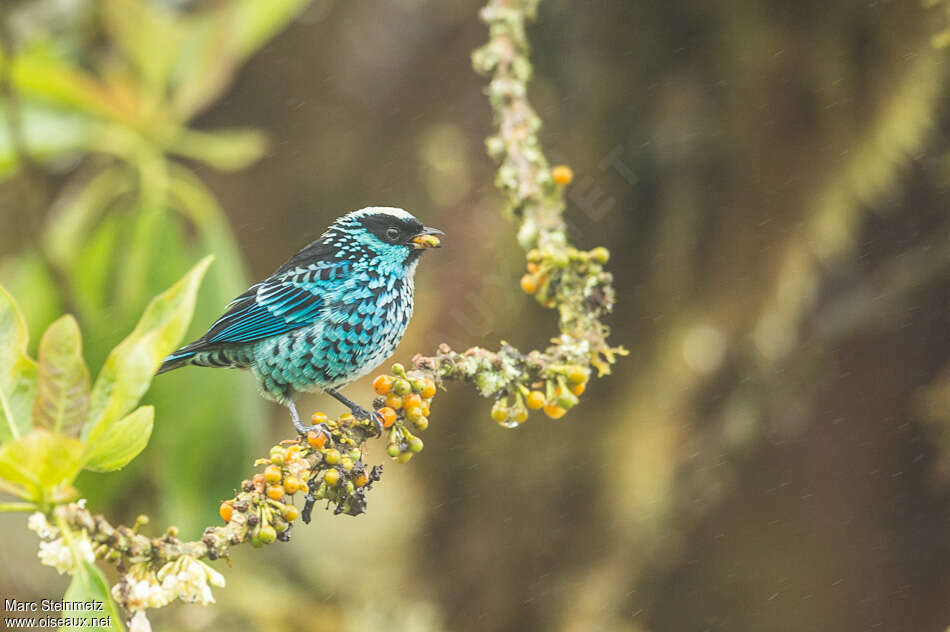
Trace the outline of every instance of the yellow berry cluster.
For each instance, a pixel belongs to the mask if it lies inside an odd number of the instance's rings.
[[[422,440],[411,432],[407,426],[411,425],[416,431],[423,431],[428,427],[431,402],[436,392],[435,382],[429,377],[416,373],[407,373],[402,364],[393,365],[391,376],[385,374],[377,376],[373,383],[374,391],[378,396],[374,402],[375,409],[381,415],[384,429],[389,430],[387,454],[399,463],[405,463],[424,448]]]
[[[253,478],[242,483],[242,493],[235,499],[224,501],[219,508],[219,515],[229,524],[236,518],[235,513],[242,515],[240,522],[246,526],[250,542],[256,547],[271,543],[278,539],[289,539],[288,530],[300,513],[292,500],[294,494],[308,491],[306,481],[310,474],[310,464],[301,446],[295,442],[288,446],[273,446],[268,459],[259,459],[255,465],[266,465],[262,473],[255,474]]]
[[[497,399],[491,410],[491,416],[497,423],[507,428],[515,427],[526,421],[530,410],[542,410],[551,419],[559,419],[565,415],[567,411],[578,403],[578,397],[585,391],[589,376],[589,370],[579,365],[563,365],[551,368],[549,379],[533,384],[531,389],[523,385],[519,385],[513,396],[506,394]]]
[[[365,504],[364,493],[371,483],[379,479],[380,471],[377,467],[367,471],[363,462],[362,437],[353,435],[352,430],[363,426],[351,413],[342,414],[337,420],[329,420],[325,414],[316,411],[310,420],[316,425],[322,424],[329,429],[329,433],[314,431],[309,432],[306,439],[315,464],[308,483],[313,491],[308,497],[308,503],[324,499],[336,505],[336,513],[347,513],[354,515],[362,512]]]
[[[533,296],[545,307],[551,307],[555,305],[554,294],[566,268],[573,265],[581,275],[586,274],[590,265],[603,266],[609,260],[610,254],[605,247],[597,247],[589,251],[569,249],[566,254],[560,253],[548,255],[537,249],[530,250],[527,255],[527,272],[521,279],[520,284],[523,291]],[[602,269],[597,266],[596,270]]]

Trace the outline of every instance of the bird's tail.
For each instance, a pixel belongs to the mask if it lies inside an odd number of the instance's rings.
[[[160,374],[191,364],[191,360],[195,356],[201,345],[197,342],[188,345],[179,349],[166,357],[157,371],[156,375]]]

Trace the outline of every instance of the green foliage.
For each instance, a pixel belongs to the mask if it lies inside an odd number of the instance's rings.
[[[198,258],[212,252],[220,263],[210,272],[195,308],[196,321],[211,322],[225,305],[247,286],[245,268],[233,236],[213,194],[178,157],[228,171],[243,168],[259,158],[266,144],[261,133],[249,129],[195,130],[189,122],[224,93],[238,68],[306,5],[306,0],[242,1],[215,3],[199,11],[177,12],[161,4],[144,0],[105,0],[84,16],[99,39],[62,37],[37,23],[29,40],[0,55],[0,77],[6,76],[14,99],[0,97],[0,115],[10,115],[0,127],[0,181],[18,173],[26,157],[46,170],[83,161],[64,187],[45,196],[55,198],[50,208],[22,210],[45,217],[37,245],[0,264],[0,281],[21,300],[26,320],[34,331],[42,331],[63,311],[74,314],[85,336],[85,355],[93,371],[104,365],[116,332],[131,329],[149,298],[173,282]],[[162,502],[171,514],[188,516],[181,528],[195,528],[213,516],[190,482],[206,479],[210,493],[225,493],[240,474],[240,465],[259,429],[255,423],[264,405],[249,386],[233,376],[208,373],[164,376],[149,393],[147,401],[177,422],[158,426],[153,439],[163,459],[153,464],[133,463],[124,477],[99,478],[84,487],[91,502],[105,502],[147,481],[163,489]],[[213,449],[213,439],[226,433],[234,439],[230,458]],[[130,413],[131,407],[119,406],[113,422]],[[208,468],[220,475],[209,481]],[[144,364],[127,369],[144,372]],[[100,391],[93,389],[93,408]],[[17,135],[8,134],[14,120]],[[133,418],[142,425],[144,412]]]
[[[68,614],[93,617],[99,619],[111,617],[112,627],[88,626],[61,628],[61,631],[98,631],[121,632],[125,629],[121,622],[123,618],[111,595],[105,578],[99,569],[92,563],[82,560],[78,565],[71,583],[64,596],[64,600],[85,602],[92,601],[104,602],[103,612],[81,612]]]
[[[81,425],[88,415],[90,400],[90,387],[89,372],[82,357],[82,345],[79,327],[73,316],[65,315],[53,323],[44,334],[40,343],[38,359],[38,392],[33,409],[33,424],[57,433],[69,434]]]
[[[0,441],[22,437],[30,427],[31,409],[37,391],[36,364],[26,353],[28,338],[27,328],[22,316],[12,296],[0,287]]]
[[[163,358],[173,351],[184,334],[193,312],[198,287],[211,261],[211,257],[207,257],[198,264],[177,284],[151,301],[133,332],[110,353],[93,387],[90,420],[83,429],[82,436],[86,439],[103,426],[107,426],[128,412],[143,396]]]
[[[72,484],[82,468],[103,472],[122,468],[143,450],[151,435],[155,408],[144,405],[127,415],[143,396],[164,356],[176,348],[192,318],[199,286],[212,258],[207,256],[177,283],[152,300],[133,332],[112,351],[90,392],[88,370],[83,359],[81,336],[76,320],[67,315],[55,321],[42,336],[38,364],[25,353],[29,334],[13,298],[0,287],[0,323],[4,323],[0,375],[5,376],[4,400],[5,418],[9,420],[9,435],[0,447],[0,489],[43,508],[76,497]]]

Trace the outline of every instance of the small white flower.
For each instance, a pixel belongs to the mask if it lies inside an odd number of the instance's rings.
[[[42,564],[49,566],[55,567],[58,573],[62,574],[67,572],[72,573],[74,569],[72,552],[62,539],[58,539],[51,541],[42,541],[40,545],[38,556]]]
[[[45,515],[41,512],[35,512],[28,517],[28,528],[36,533],[41,537],[47,539],[55,538],[58,534],[58,529],[49,524]]]
[[[165,606],[174,598],[174,594],[169,594],[162,586],[154,572],[145,564],[134,565],[120,582],[112,587],[112,593],[116,600],[123,604],[126,608],[132,611],[143,610],[147,608],[157,608]]]
[[[207,565],[191,557],[185,556],[167,564],[160,569],[157,575],[162,582],[163,589],[172,596],[176,596],[185,602],[194,602],[206,605],[215,602],[209,585],[224,586],[226,581],[222,575]]]
[[[144,610],[138,610],[129,623],[129,632],[151,632],[151,628],[150,623],[146,615]]]
[[[76,503],[79,508],[84,509],[86,508],[87,500],[86,498],[81,498]]]
[[[74,574],[77,561],[74,556],[73,551],[62,537],[54,540],[40,542],[38,556],[42,564],[55,567],[60,574],[66,573]],[[76,556],[82,561],[94,562],[95,558],[93,547],[85,531],[75,537],[74,544]]]

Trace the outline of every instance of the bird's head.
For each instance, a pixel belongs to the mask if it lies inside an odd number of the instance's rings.
[[[338,248],[343,258],[360,258],[368,252],[384,260],[396,263],[410,263],[416,261],[424,250],[440,247],[440,241],[437,235],[443,235],[442,231],[425,226],[413,215],[402,209],[390,207],[368,207],[345,215],[337,220],[323,237],[324,241],[330,241]]]

